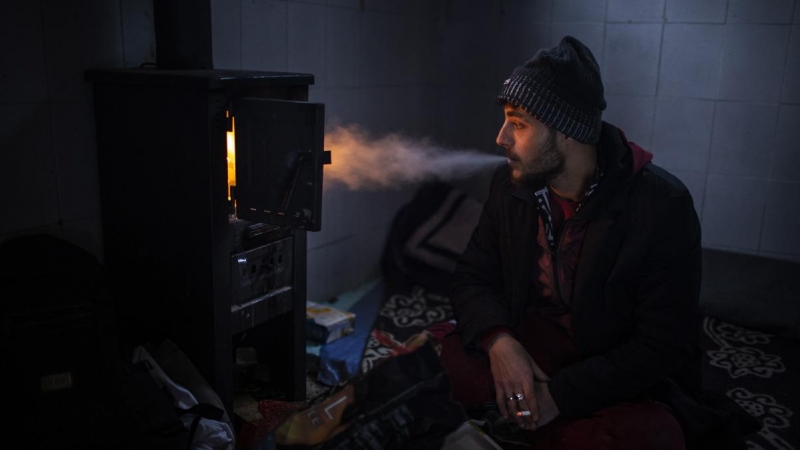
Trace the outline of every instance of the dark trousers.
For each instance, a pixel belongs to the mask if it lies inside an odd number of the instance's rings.
[[[654,449],[685,450],[685,445],[683,432],[678,422],[665,406],[651,402],[619,403],[600,410],[587,417],[569,421],[559,417],[541,428],[528,433],[533,448],[540,449],[601,450]],[[452,384],[454,399],[467,407],[495,401],[494,386],[488,357],[465,355],[460,334],[451,333],[440,339],[441,350],[440,358]],[[536,313],[523,318],[515,331],[518,339],[545,373],[552,376],[560,369],[580,360],[580,356],[572,339],[565,329],[556,323]]]

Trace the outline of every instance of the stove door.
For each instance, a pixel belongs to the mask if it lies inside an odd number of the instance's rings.
[[[233,113],[235,130],[236,182],[235,192],[236,214],[239,219],[319,232],[321,225],[321,207],[323,176],[323,164],[330,164],[330,152],[323,151],[324,133],[324,104],[252,98],[240,98],[233,104]]]

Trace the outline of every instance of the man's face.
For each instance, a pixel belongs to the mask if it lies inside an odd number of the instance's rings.
[[[535,184],[549,183],[564,171],[565,162],[564,157],[557,144],[557,133],[519,107],[506,104],[504,108],[505,120],[496,139],[496,143],[505,150],[511,172],[512,181],[515,185],[524,186]]]

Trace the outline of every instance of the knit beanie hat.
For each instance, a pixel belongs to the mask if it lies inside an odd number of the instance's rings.
[[[497,100],[500,104],[509,103],[520,107],[544,123],[560,131],[569,137],[583,143],[596,144],[599,140],[601,128],[601,113],[607,107],[598,65],[590,50],[573,36],[565,36],[557,46],[550,49],[542,49],[522,67],[517,67],[505,82]]]

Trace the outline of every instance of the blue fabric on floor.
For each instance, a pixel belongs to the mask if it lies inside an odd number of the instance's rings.
[[[362,356],[375,321],[383,304],[386,290],[384,282],[380,279],[355,305],[346,309],[356,314],[354,331],[348,335],[321,347],[319,355],[319,370],[317,380],[321,383],[332,386],[348,380],[356,375],[359,370]],[[332,305],[337,308],[337,302]]]

